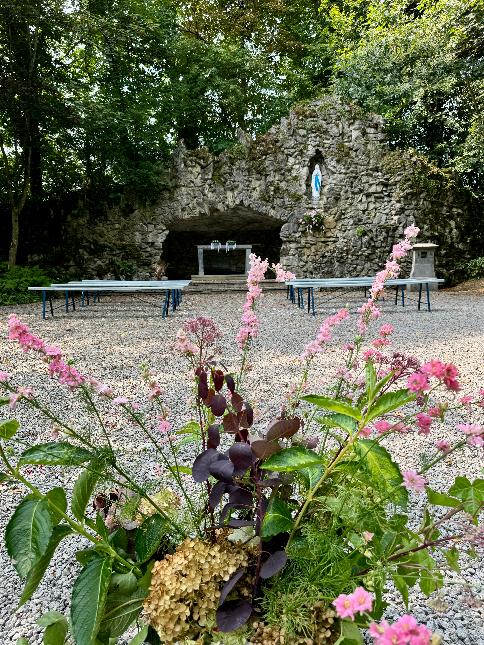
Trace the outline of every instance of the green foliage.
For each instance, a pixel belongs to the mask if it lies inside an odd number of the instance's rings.
[[[4,440],[8,440],[12,438],[17,432],[20,427],[20,423],[16,420],[8,420],[0,423],[0,438]],[[5,400],[8,402],[8,399]]]
[[[315,452],[302,446],[293,446],[293,447],[281,450],[267,459],[261,466],[264,470],[268,470],[278,472],[291,472],[309,467],[321,463],[321,457]]]
[[[40,464],[50,466],[79,466],[93,458],[93,454],[89,451],[83,448],[64,442],[50,442],[33,446],[22,453],[18,463],[19,465],[34,464]]]
[[[392,459],[387,450],[382,446],[373,441],[361,439],[355,444],[355,451],[360,459],[361,467],[370,475],[373,486],[381,491],[388,499],[393,501],[401,507],[406,508],[408,497],[406,489],[401,486],[403,479],[398,466]]]
[[[41,627],[45,627],[43,641],[44,645],[64,645],[68,630],[68,623],[65,617],[58,612],[51,611],[44,614],[36,621]]]
[[[484,257],[477,257],[467,262],[461,263],[457,265],[457,269],[461,270],[464,278],[469,279],[479,279],[484,278]]]
[[[51,276],[47,274],[45,270],[35,266],[16,266],[9,268],[6,263],[0,263],[0,305],[7,305],[20,304],[38,301],[38,294],[28,291],[28,286],[40,286],[49,285],[53,280]]]
[[[167,532],[167,527],[165,519],[160,514],[155,514],[146,518],[138,529],[136,533],[135,550],[138,561],[145,562],[155,554],[164,538]]]
[[[98,472],[100,465],[95,461],[91,463],[92,470],[88,468],[80,473],[74,485],[72,494],[71,509],[73,514],[76,519],[81,520],[84,516],[86,508],[95,486],[100,476]]]
[[[293,523],[291,509],[287,502],[276,497],[272,497],[269,504],[263,520],[261,532],[262,537],[266,538],[291,530]]]
[[[72,589],[71,608],[71,629],[76,645],[92,645],[98,631],[104,611],[112,570],[113,559],[102,554],[94,554],[78,576]]]

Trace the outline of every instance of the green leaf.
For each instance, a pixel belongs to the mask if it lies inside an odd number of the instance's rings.
[[[94,455],[86,449],[64,442],[48,442],[48,443],[36,445],[26,450],[21,456],[18,463],[19,466],[29,464],[39,464],[51,466],[79,466],[92,459]]]
[[[369,401],[371,402],[377,379],[377,377],[374,365],[372,361],[368,360],[365,365],[366,389],[368,396]]]
[[[372,440],[367,440],[361,439],[354,443],[354,449],[356,453],[360,458],[362,467],[368,472],[375,483],[376,488],[384,487],[388,493],[392,493],[393,501],[405,509],[408,499],[408,493],[406,489],[401,486],[403,479],[398,465],[394,462],[386,449]]]
[[[87,505],[99,478],[98,473],[88,469],[82,471],[74,484],[71,505],[71,509],[74,516],[77,520],[82,521],[84,517]]]
[[[130,645],[140,645],[145,642],[146,637],[147,637],[149,627],[147,625],[127,644]]]
[[[6,440],[11,439],[16,433],[20,427],[20,423],[16,420],[8,420],[0,423],[0,438]]]
[[[320,424],[331,427],[338,427],[344,430],[350,434],[353,434],[356,429],[357,425],[353,418],[343,414],[336,413],[322,417],[317,417],[316,420]]]
[[[455,507],[459,506],[462,502],[458,499],[450,496],[444,493],[441,493],[433,490],[427,486],[426,490],[429,503],[440,506],[451,507]]]
[[[180,429],[176,431],[177,436],[178,435],[187,434],[193,434],[197,436],[201,436],[200,430],[200,426],[196,421],[192,420]]]
[[[445,551],[444,552],[445,557],[451,569],[452,569],[458,573],[461,571],[459,564],[459,551],[455,546],[450,549]]]
[[[464,502],[464,510],[472,515],[476,515],[479,511],[484,501],[484,479],[476,479],[472,483],[465,477],[456,477],[455,482],[448,492]]]
[[[66,525],[59,525],[54,528],[48,545],[46,550],[42,556],[33,566],[29,571],[23,591],[19,601],[19,607],[29,600],[39,585],[58,545],[63,538],[72,533],[72,529]]]
[[[104,614],[99,632],[108,634],[112,639],[121,636],[138,617],[141,611],[144,600],[148,593],[148,589],[139,587],[136,591],[130,594],[114,593],[109,594],[107,600]]]
[[[65,513],[67,509],[67,503],[66,494],[63,488],[59,487],[55,487],[46,493],[46,497],[50,503],[49,504],[49,510],[51,514],[52,522],[54,526],[58,524],[61,520],[63,516],[59,513]]]
[[[16,645],[29,645],[29,641],[24,637],[20,637],[16,642]]]
[[[39,499],[29,494],[22,501],[16,509],[7,526],[5,537],[8,554],[14,562],[15,567],[20,577],[25,578],[33,567],[40,559],[47,549],[53,529],[52,521],[47,500]]]
[[[334,399],[317,395],[309,395],[302,397],[302,399],[319,407],[337,412],[355,419],[359,422],[362,418],[360,410],[359,410],[344,402]]]
[[[407,583],[404,577],[395,573],[391,575],[395,585],[395,586],[401,595],[405,605],[408,609],[409,596]]]
[[[360,645],[363,643],[363,639],[361,631],[355,623],[347,620],[341,620],[340,624],[341,634],[337,641],[336,640],[335,645]]]
[[[261,530],[261,537],[266,538],[276,535],[283,532],[287,532],[291,530],[293,525],[293,522],[291,510],[288,504],[284,501],[274,496],[269,502],[268,507],[263,520]]]
[[[8,398],[0,397],[0,407],[6,405],[10,403],[10,399]]]
[[[41,626],[45,628],[43,640],[44,645],[63,645],[68,631],[68,624],[66,618],[60,613],[55,611],[45,612],[36,622]]]
[[[167,525],[165,520],[160,514],[154,514],[144,520],[140,527],[137,529],[135,539],[135,550],[138,561],[143,562],[147,561],[158,549],[163,538],[167,532]]]
[[[375,401],[368,411],[365,418],[365,425],[369,423],[376,418],[382,416],[415,400],[416,395],[410,394],[407,389],[403,389],[393,392],[387,392],[377,399]]]
[[[178,467],[173,466],[169,468],[172,472],[174,471],[182,474],[191,475],[192,473],[192,468],[186,466],[180,465],[178,465]]]
[[[71,614],[72,635],[76,645],[92,645],[97,635],[104,611],[112,570],[112,558],[99,554],[94,554],[77,578],[72,589]]]
[[[126,573],[116,573],[112,575],[110,583],[110,591],[118,591],[124,594],[131,594],[137,587],[137,578],[131,571]]]
[[[302,469],[314,465],[322,463],[322,458],[314,451],[302,446],[294,446],[282,450],[268,458],[260,467],[262,469],[279,472],[290,472]]]
[[[308,489],[313,488],[321,478],[324,472],[323,468],[321,464],[317,464],[300,470],[299,473],[303,478],[305,482]]]

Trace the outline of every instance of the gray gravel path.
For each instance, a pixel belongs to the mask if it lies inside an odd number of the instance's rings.
[[[157,311],[131,297],[106,298],[101,304],[42,322],[38,304],[0,308],[0,368],[17,374],[19,384],[32,387],[69,419],[80,425],[88,423],[82,404],[67,391],[47,378],[44,365],[33,356],[24,354],[6,340],[6,318],[13,310],[44,339],[60,346],[67,356],[74,358],[78,369],[112,385],[117,395],[125,395],[147,407],[146,390],[139,386],[139,364],[148,362],[166,390],[165,400],[170,410],[170,419],[180,426],[191,418],[187,403],[190,399],[189,379],[186,364],[172,349],[176,332],[186,319],[203,314],[214,318],[222,330],[221,351],[227,365],[236,369],[238,354],[234,340],[245,294],[236,294],[187,295],[180,309],[164,321]],[[472,391],[484,386],[484,297],[441,292],[433,296],[434,312],[417,311],[413,302],[403,310],[386,301],[382,322],[391,322],[395,327],[393,348],[426,359],[436,357],[459,364],[463,389]],[[246,389],[255,405],[257,423],[262,428],[279,409],[284,392],[299,375],[297,357],[306,343],[314,337],[323,317],[347,302],[354,311],[359,303],[357,294],[348,293],[320,308],[315,319],[287,302],[282,293],[266,294],[261,304],[262,331],[250,358],[252,369],[246,381]],[[482,561],[464,561],[461,573],[447,572],[444,590],[427,599],[417,592],[412,593],[410,610],[418,619],[443,635],[445,643],[475,645],[484,643],[484,606]],[[15,613],[15,604],[22,588],[1,543],[0,645],[11,645],[22,635],[33,643],[42,643],[35,620],[45,610],[67,611],[70,582],[78,570],[72,554],[81,545],[77,539],[66,541],[32,600]],[[155,459],[144,438],[110,406],[107,411],[114,443],[122,448],[139,479],[155,477]],[[418,467],[421,454],[430,448],[435,438],[451,438],[458,435],[450,418],[439,437],[401,437],[392,440],[392,454],[406,468]],[[483,465],[482,451],[467,449],[449,465],[441,466],[432,472],[430,485],[438,489],[451,483],[456,474],[478,477]],[[52,427],[20,404],[15,414],[22,424],[21,436],[30,441],[47,440]],[[329,381],[339,363],[337,348],[317,358],[311,381],[314,392]],[[37,468],[32,475],[41,487],[63,486],[69,490],[77,474],[71,471]],[[0,507],[0,526],[1,532],[23,492],[9,487],[0,488],[2,503]],[[388,618],[403,613],[403,606],[390,592]],[[354,327],[345,324],[338,333],[340,338],[351,339]],[[5,408],[0,408],[0,419],[8,414]]]

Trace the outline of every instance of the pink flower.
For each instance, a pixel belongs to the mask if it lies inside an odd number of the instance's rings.
[[[484,426],[482,426],[478,424],[459,424],[458,423],[457,428],[467,435],[473,435],[477,436],[483,433],[484,431]]]
[[[408,377],[407,382],[407,387],[411,392],[420,393],[430,389],[430,385],[428,379],[426,375],[420,372],[415,372]]]
[[[315,340],[311,341],[305,348],[301,356],[301,360],[308,360],[314,357],[316,354],[324,351],[324,345],[331,340],[331,328],[336,326],[348,317],[349,313],[347,309],[343,308],[333,315],[326,318],[323,322],[319,330]]]
[[[14,393],[9,396],[9,406],[12,410],[16,408],[17,402],[21,399],[21,395],[17,393]]]
[[[386,336],[390,335],[394,332],[394,328],[392,324],[386,323],[387,324],[383,324],[380,328],[379,334],[382,336]]]
[[[484,446],[484,439],[482,435],[480,436],[473,436],[469,437],[468,441],[468,445],[476,447],[480,447]]]
[[[129,399],[126,397],[120,396],[113,399],[112,398],[112,403],[118,405],[124,405],[129,403]]]
[[[413,470],[409,470],[402,473],[404,482],[403,483],[404,487],[408,490],[414,490],[418,492],[422,492],[425,489],[426,481],[424,477],[418,474]]]
[[[335,606],[337,614],[340,618],[345,618],[349,617],[352,621],[356,613],[362,613],[372,610],[373,597],[363,587],[357,587],[351,595],[341,594],[331,603]]]
[[[404,234],[406,238],[412,238],[417,237],[420,232],[420,230],[417,226],[413,225],[411,225],[404,230]]]
[[[459,398],[459,401],[462,405],[467,406],[472,402],[474,397],[471,395],[466,395]]]
[[[372,432],[372,431],[371,427],[367,426],[360,430],[359,435],[360,436],[365,438],[371,436]]]
[[[164,418],[162,418],[159,423],[158,427],[158,431],[161,433],[166,433],[170,431],[171,427],[172,427],[170,422]]]
[[[175,349],[182,354],[188,356],[192,356],[196,354],[197,350],[196,346],[189,340],[186,332],[182,328],[176,333]]]
[[[428,409],[428,415],[434,418],[438,418],[442,416],[442,409],[439,405],[439,407],[435,406]]]
[[[276,281],[279,282],[291,281],[296,279],[296,275],[289,271],[285,271],[280,263],[274,264],[274,262],[271,266],[276,275]]]
[[[365,530],[362,534],[364,539],[366,542],[370,542],[374,536],[374,533],[366,531]]]
[[[246,301],[243,308],[242,322],[242,326],[237,335],[236,339],[240,349],[244,350],[251,339],[257,337],[260,324],[254,310],[256,301],[262,296],[262,290],[258,284],[265,279],[265,274],[269,265],[268,260],[263,260],[254,254],[249,255],[250,267],[247,279],[248,291],[246,297]]]
[[[416,620],[413,616],[405,615],[397,620],[393,625],[389,625],[385,620],[379,624],[373,623],[369,626],[369,633],[374,640],[374,645],[430,645],[432,634],[426,626],[418,624]]]
[[[432,359],[432,360],[422,365],[420,369],[423,373],[436,378],[440,379],[444,379],[446,366],[440,360],[436,359]]]
[[[11,377],[11,375],[4,371],[0,371],[0,382],[7,382]]]
[[[377,348],[383,347],[389,345],[390,343],[390,341],[386,338],[378,338],[372,341],[372,345]]]
[[[421,412],[416,415],[416,422],[419,429],[419,434],[426,435],[426,436],[430,433],[430,429],[432,421],[432,417],[427,414]]]
[[[445,454],[449,452],[450,450],[450,443],[446,440],[439,440],[435,442],[435,446],[441,451]]]
[[[388,431],[389,431],[392,426],[388,421],[384,420],[381,420],[374,423],[374,427],[377,433],[379,434],[383,434]]]

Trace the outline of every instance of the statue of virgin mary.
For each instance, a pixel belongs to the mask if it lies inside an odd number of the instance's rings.
[[[319,164],[316,164],[314,170],[312,174],[311,182],[312,194],[312,199],[317,201],[320,197],[321,191],[322,178],[322,174],[320,169]]]

